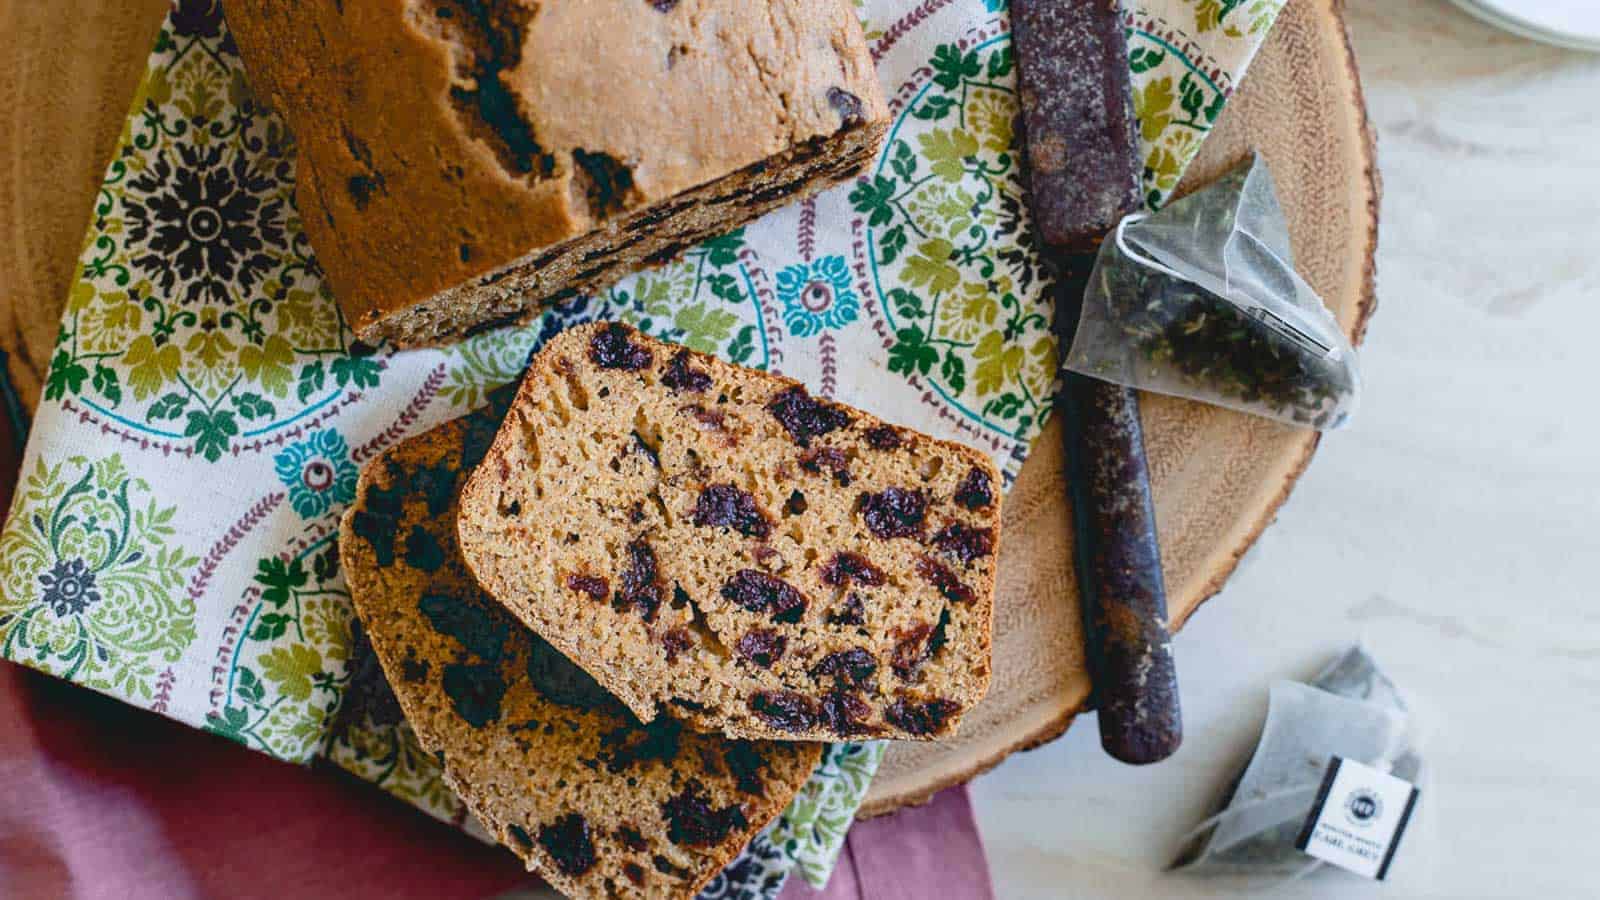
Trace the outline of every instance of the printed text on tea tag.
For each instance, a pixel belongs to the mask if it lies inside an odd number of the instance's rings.
[[[1311,856],[1369,878],[1384,879],[1419,796],[1419,790],[1410,782],[1357,762],[1334,756],[1331,761],[1315,802],[1297,841],[1297,847]]]

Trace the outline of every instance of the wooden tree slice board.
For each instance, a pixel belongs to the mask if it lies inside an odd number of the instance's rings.
[[[10,373],[29,407],[36,403],[53,344],[60,311],[98,185],[167,0],[0,0],[0,28],[12,50],[0,66],[0,347],[9,354]],[[1209,180],[1254,147],[1272,164],[1301,270],[1356,339],[1371,312],[1378,193],[1371,135],[1338,0],[1292,0],[1186,181],[1194,185]],[[863,810],[869,816],[922,801],[944,786],[967,780],[1014,753],[1062,734],[1088,696],[1070,551],[1071,540],[1058,428],[1053,423],[1042,436],[1006,503],[995,636],[994,682],[988,699],[965,720],[960,737],[940,744],[893,744]],[[1177,625],[1221,586],[1249,545],[1269,523],[1316,448],[1315,434],[1171,398],[1148,397],[1144,409],[1166,578]]]
[[[1373,139],[1338,0],[1291,0],[1189,172],[1184,184],[1203,185],[1255,148],[1271,166],[1290,227],[1297,266],[1353,337],[1358,341],[1375,304],[1373,289],[1378,197]],[[986,771],[1013,753],[1059,737],[1088,699],[1090,684],[1085,672],[1059,425],[1054,420],[1031,452],[1005,504],[994,639],[993,683],[987,699],[964,718],[958,738],[936,744],[892,743],[862,811],[869,816],[925,801],[933,792]],[[1316,449],[1317,435],[1248,416],[1169,397],[1144,396],[1142,406],[1171,618],[1177,627],[1223,585],[1244,553],[1272,519]]]
[[[109,156],[113,150],[169,0],[0,0],[0,33],[8,48],[0,68],[0,262],[0,347],[7,351],[12,380],[30,410],[36,405],[58,329],[60,313]]]

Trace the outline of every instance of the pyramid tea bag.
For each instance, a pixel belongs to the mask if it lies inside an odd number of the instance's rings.
[[[1268,716],[1254,755],[1220,802],[1218,811],[1193,831],[1173,868],[1178,871],[1261,881],[1262,887],[1307,874],[1325,865],[1296,848],[1296,841],[1314,804],[1332,756],[1359,762],[1416,784],[1423,773],[1408,709],[1396,688],[1363,647],[1356,645],[1341,655],[1309,684],[1284,680],[1271,685]]]
[[[1285,219],[1266,162],[1253,158],[1210,185],[1154,213],[1128,216],[1103,242],[1084,297],[1082,314],[1063,367],[1078,373],[1143,390],[1176,395],[1323,431],[1340,426],[1353,412],[1360,386],[1354,351],[1322,301],[1294,269]]]

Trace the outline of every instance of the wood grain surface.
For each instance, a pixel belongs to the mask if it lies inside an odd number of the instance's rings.
[[[167,0],[0,0],[0,30],[11,47],[0,69],[0,346],[9,354],[10,372],[29,407],[35,405],[97,185],[115,141]],[[1300,269],[1356,338],[1372,311],[1377,195],[1372,140],[1337,0],[1292,0],[1186,181],[1203,184],[1253,147],[1271,163],[1287,214]],[[939,744],[892,745],[863,812],[873,815],[924,800],[939,788],[971,778],[1014,752],[1049,740],[1063,732],[1088,697],[1071,560],[1071,538],[1058,430],[1049,425],[1006,502],[995,632],[994,682],[989,698],[967,717],[958,739]],[[1172,398],[1148,397],[1144,412],[1167,584],[1175,625],[1216,592],[1282,503],[1316,447],[1314,434]]]
[[[9,373],[28,408],[36,405],[58,327],[59,314],[93,207],[94,196],[117,140],[168,0],[0,0],[0,32],[8,46],[0,70],[0,345],[9,355]]]
[[[1373,140],[1338,0],[1291,0],[1186,178],[1185,186],[1205,184],[1255,148],[1270,164],[1290,226],[1297,267],[1357,341],[1373,311],[1378,192]],[[1059,737],[1089,697],[1071,551],[1071,531],[1058,423],[1051,421],[1006,500],[1000,555],[992,686],[989,696],[964,719],[958,738],[937,744],[892,743],[862,812],[872,816],[924,801],[940,788],[970,779],[1014,753]],[[1176,398],[1145,395],[1142,410],[1170,610],[1175,631],[1204,600],[1219,591],[1243,554],[1272,519],[1316,449],[1315,433]],[[1181,683],[1182,641],[1175,647]]]

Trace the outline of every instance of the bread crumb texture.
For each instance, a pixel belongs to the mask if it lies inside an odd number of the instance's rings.
[[[866,738],[935,739],[953,734],[960,718],[987,690],[1000,504],[998,473],[990,458],[974,450],[891,425],[858,410],[813,397],[800,384],[657,341],[619,323],[576,326],[552,339],[533,360],[491,449],[462,491],[458,531],[466,562],[489,593],[649,722],[664,714],[698,729],[747,739],[826,740]]]
[[[488,446],[510,397],[503,392],[491,407],[402,443],[368,463],[341,532],[340,552],[358,615],[419,743],[442,761],[447,782],[488,830],[556,888],[571,897],[692,897],[763,827],[784,809],[815,768],[822,748],[817,744],[732,740],[691,731],[669,717],[643,724],[583,670],[514,619],[476,586],[457,549],[454,526],[457,491],[465,473]]]

